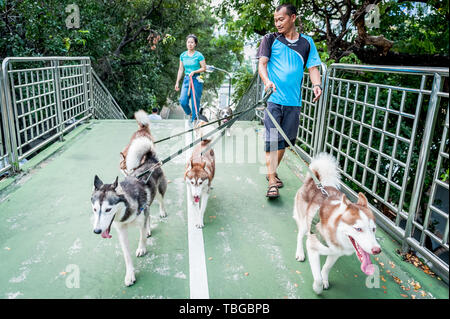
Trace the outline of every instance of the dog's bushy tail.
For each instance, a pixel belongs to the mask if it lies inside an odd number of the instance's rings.
[[[133,139],[128,150],[128,153],[126,157],[126,166],[128,170],[136,169],[139,166],[144,155],[149,154],[155,154],[154,148],[154,144],[152,140],[144,136],[145,137],[140,137]]]
[[[140,128],[145,127],[149,128],[150,124],[150,120],[148,114],[143,110],[139,110],[133,114]]]
[[[319,180],[323,186],[331,186],[339,189],[340,175],[338,168],[339,166],[335,157],[328,153],[322,152],[317,155],[313,158],[311,163],[309,167]]]

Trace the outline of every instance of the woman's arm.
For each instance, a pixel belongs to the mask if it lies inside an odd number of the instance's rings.
[[[191,72],[189,76],[192,76],[197,73],[201,73],[206,71],[206,61],[204,58],[200,63],[201,68],[197,70]]]
[[[184,71],[184,67],[182,62],[180,59],[179,67],[178,71],[177,78],[175,86],[175,90],[178,91],[179,91],[179,82],[181,79],[183,75]]]

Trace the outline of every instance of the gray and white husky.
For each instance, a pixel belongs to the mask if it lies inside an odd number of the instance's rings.
[[[220,110],[219,115],[219,119],[221,119],[221,121],[219,123],[220,126],[223,123],[221,122],[225,123],[229,121],[230,119],[229,117],[233,115],[233,111],[232,111],[231,107],[227,107]],[[226,131],[227,136],[231,136],[230,127],[228,127],[227,126]]]
[[[150,206],[156,197],[160,204],[160,217],[166,217],[167,216],[164,206],[163,199],[167,186],[167,182],[161,167],[156,168],[146,184],[145,182],[149,174],[149,172],[138,179],[136,176],[145,170],[152,167],[158,161],[152,152],[146,154],[146,159],[143,165],[133,172],[133,176],[127,176],[124,180],[119,183],[117,177],[114,183],[110,184],[104,184],[96,174],[94,180],[94,188],[91,199],[93,212],[95,218],[93,228],[94,233],[99,234],[104,238],[111,238],[110,232],[113,222],[118,234],[120,243],[124,256],[126,268],[125,285],[130,287],[136,280],[128,240],[128,226],[134,225],[138,227],[140,231],[140,237],[136,254],[137,258],[146,254],[146,238],[151,236],[150,219]]]

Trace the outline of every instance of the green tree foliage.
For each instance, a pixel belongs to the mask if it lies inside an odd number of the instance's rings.
[[[299,17],[299,30],[313,37],[316,44],[325,43],[321,47],[327,58],[337,62],[342,58],[353,53],[362,61],[366,60],[372,62],[378,58],[380,64],[386,63],[393,58],[387,54],[397,53],[398,62],[407,65],[414,65],[413,61],[418,59],[415,55],[427,56],[438,54],[448,57],[438,62],[448,61],[449,39],[449,8],[448,1],[432,0],[427,1],[389,0],[287,0],[278,3],[291,3],[297,6]],[[261,0],[224,0],[218,11],[224,15],[231,10],[235,10],[240,18],[227,20],[227,26],[230,31],[241,30],[241,37],[248,38],[259,38],[266,33],[276,31],[273,21],[273,14],[276,6],[274,1],[269,2]],[[364,22],[371,5],[377,5],[379,12],[379,26],[373,27]],[[428,63],[436,63],[436,59],[429,58]],[[380,53],[386,60],[380,59]]]
[[[179,62],[179,56],[186,48],[186,35],[193,33],[199,37],[198,50],[204,54],[207,63],[228,70],[238,61],[242,59],[243,42],[235,37],[216,34],[215,29],[219,22],[214,16],[208,1],[168,0],[64,0],[0,0],[0,53],[2,57],[11,56],[89,56],[92,60],[93,67],[129,117],[139,108],[148,109],[154,106],[161,107],[165,104],[168,97],[176,100],[179,94],[174,88]],[[65,20],[70,15],[65,10],[66,6],[75,2],[80,10],[80,29],[67,29]],[[205,90],[217,88],[224,79],[224,74],[216,72],[208,76],[205,86]]]

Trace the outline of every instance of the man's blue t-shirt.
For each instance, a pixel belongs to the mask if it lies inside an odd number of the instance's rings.
[[[188,55],[188,51],[184,51],[180,56],[180,60],[183,64],[185,71],[185,75],[189,75],[192,71],[195,71],[201,68],[200,61],[204,60],[205,59],[203,55],[199,52],[195,51],[193,55],[191,56]]]
[[[279,32],[268,34],[264,36],[259,47],[257,57],[259,58],[263,56],[269,58],[267,68],[269,79],[276,85],[276,90],[267,101],[286,106],[301,106],[301,89],[304,69],[313,67],[321,64],[320,58],[312,38],[301,33],[298,40],[292,43]]]

